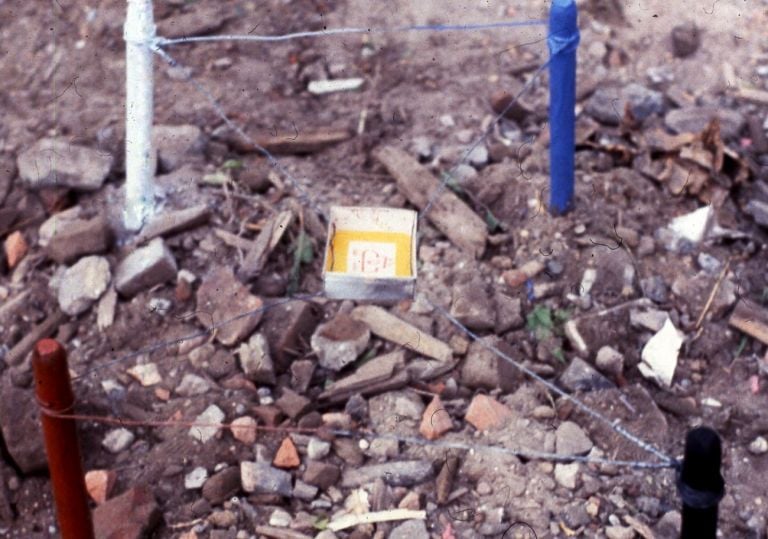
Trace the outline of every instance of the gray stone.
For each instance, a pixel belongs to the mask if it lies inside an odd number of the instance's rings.
[[[318,487],[322,490],[326,490],[337,483],[340,475],[340,468],[334,464],[312,460],[307,463],[305,471],[302,478],[304,482]]]
[[[242,461],[240,465],[241,479],[241,483],[244,490],[249,493],[262,494],[277,494],[283,496],[288,497],[292,494],[291,479],[291,474],[273,467],[265,462],[260,462]]]
[[[402,427],[407,426],[408,421],[415,426],[421,421],[423,412],[425,407],[419,396],[411,392],[401,391],[392,391],[375,396],[368,401],[371,425],[379,432],[396,432]]]
[[[94,191],[99,189],[108,175],[113,163],[113,157],[101,151],[71,144],[68,138],[43,138],[18,156],[17,161],[19,176],[28,189],[39,189],[47,187],[65,187],[85,191]]]
[[[276,406],[291,419],[295,419],[306,412],[311,407],[311,401],[305,397],[287,388],[283,388],[281,396],[275,403]]]
[[[299,479],[297,479],[293,490],[293,497],[306,501],[310,501],[314,499],[317,495],[319,488],[313,485],[310,485]]]
[[[176,278],[177,266],[173,255],[160,237],[150,241],[147,246],[137,249],[123,260],[118,266],[115,277],[115,288],[122,296],[131,297],[143,290]]]
[[[222,503],[237,493],[241,487],[240,472],[237,467],[231,466],[215,474],[208,479],[203,486],[202,491],[203,496],[213,505],[217,505]]]
[[[158,162],[163,172],[170,172],[176,169],[192,156],[199,155],[205,150],[206,141],[202,131],[195,125],[155,125],[152,130],[152,136],[154,144],[157,150]]]
[[[103,440],[102,445],[109,451],[114,454],[118,453],[129,447],[136,437],[132,432],[124,428],[118,428],[109,431]]]
[[[632,527],[618,526],[607,526],[605,529],[607,539],[632,539],[636,536],[634,531]]]
[[[197,319],[204,327],[209,327],[213,324],[229,320],[233,321],[217,329],[216,334],[216,339],[225,346],[233,346],[251,333],[261,321],[263,304],[261,299],[251,294],[248,288],[243,285],[235,276],[231,268],[223,266],[218,266],[205,276],[197,292]],[[237,316],[247,312],[251,314],[234,320]],[[271,345],[269,350],[275,350]]]
[[[636,121],[642,121],[655,114],[661,114],[663,110],[663,95],[659,92],[647,88],[636,83],[632,83],[623,88],[614,87],[598,88],[589,99],[584,110],[595,119],[607,125],[619,125],[624,116],[626,106]]]
[[[668,299],[668,295],[669,289],[666,283],[662,277],[657,275],[655,275],[641,280],[641,287],[647,297],[656,303],[665,303]]]
[[[364,351],[370,340],[371,333],[367,325],[344,313],[339,313],[331,320],[317,327],[310,340],[312,349],[317,355],[320,365],[332,371],[339,371],[352,362]]]
[[[665,115],[664,122],[668,128],[677,133],[699,133],[704,130],[711,120],[716,117],[720,119],[720,127],[723,138],[727,139],[736,137],[744,126],[745,122],[744,117],[737,111],[726,108],[692,106],[679,109],[672,110]]]
[[[190,490],[194,490],[202,488],[205,482],[208,478],[208,473],[205,467],[196,467],[185,476],[184,481],[184,485],[185,489]]]
[[[322,459],[328,455],[330,451],[331,447],[330,443],[319,439],[319,438],[312,437],[309,441],[307,448],[307,456],[312,460],[318,460]]]
[[[754,219],[756,223],[764,227],[768,227],[768,203],[757,200],[751,200],[744,206],[744,211]]]
[[[194,426],[190,428],[189,435],[200,442],[205,443],[213,438],[220,433],[220,429],[216,425],[222,423],[225,418],[225,414],[217,405],[211,404],[199,415],[195,418],[194,423],[205,424],[209,424],[212,426]]]
[[[187,373],[189,374],[185,374],[180,384],[177,386],[176,391],[181,396],[187,397],[204,394],[211,388],[207,380],[197,375]]]
[[[425,481],[433,475],[432,462],[412,460],[413,461],[396,461],[353,468],[347,468],[342,475],[341,486],[345,488],[354,488],[374,481],[379,478],[383,479],[389,486],[400,486],[411,487]]]
[[[96,256],[89,256],[82,259],[63,273],[58,291],[58,300],[62,311],[71,316],[75,316],[89,309],[96,300],[106,291],[111,279],[111,273],[107,259]]]
[[[579,471],[579,462],[576,462],[568,464],[559,463],[555,464],[554,475],[556,482],[562,486],[570,490],[574,490],[576,487],[577,478]]]
[[[659,499],[655,497],[647,496],[639,496],[636,501],[636,503],[638,510],[644,513],[653,519],[657,518],[659,513],[660,513],[661,503]]]
[[[467,182],[477,177],[478,173],[475,168],[467,164],[461,163],[455,167],[452,173],[452,177],[458,185],[463,185]]]
[[[413,139],[412,144],[412,150],[417,156],[421,161],[426,161],[432,158],[433,152],[432,142],[428,137],[424,136],[418,136]]]
[[[567,369],[563,372],[560,378],[560,382],[562,386],[571,391],[591,391],[601,389],[607,389],[616,387],[613,383],[598,372],[582,359],[576,357],[571,362]]]
[[[624,366],[624,356],[617,350],[609,346],[604,346],[598,350],[595,363],[598,369],[614,376],[622,374]]]
[[[704,252],[700,252],[697,257],[697,262],[700,268],[708,273],[713,275],[720,271],[722,264],[717,258],[709,254]],[[765,216],[768,218],[768,211]],[[768,226],[768,221],[766,221],[766,225]],[[766,209],[768,210],[768,206]]]
[[[461,283],[454,286],[452,294],[452,302],[450,314],[458,319],[461,323],[474,330],[489,330],[494,328],[496,323],[495,309],[491,298],[485,286],[480,279],[473,279],[468,282]]]
[[[0,401],[0,426],[5,445],[12,460],[25,475],[46,470],[48,465],[44,447],[39,417],[39,407],[35,401],[33,391],[17,388],[12,383],[10,374],[6,374],[2,380],[2,397]]]
[[[669,511],[664,513],[656,524],[656,528],[654,530],[658,535],[659,539],[678,539],[683,522],[683,518],[679,511]]]
[[[484,166],[488,163],[489,157],[489,153],[487,148],[484,143],[480,143],[472,149],[472,150],[469,154],[468,159],[469,163],[476,168],[480,168]]]
[[[491,390],[498,387],[505,391],[511,391],[517,388],[522,378],[520,372],[511,364],[490,350],[485,346],[490,345],[509,355],[513,354],[511,348],[506,342],[495,336],[488,336],[479,341],[473,341],[470,345],[461,369],[461,381],[463,385],[473,389],[486,389]]]
[[[568,503],[563,509],[561,513],[563,522],[570,528],[576,529],[589,524],[592,519],[586,510],[585,503],[580,500],[579,500]]]
[[[424,520],[408,520],[396,526],[389,534],[388,539],[429,539],[430,537],[425,524]]]
[[[699,48],[701,41],[700,31],[694,23],[690,22],[689,23],[678,25],[673,28],[671,33],[673,49],[673,53],[676,57],[683,58],[687,57],[695,53]]]
[[[278,508],[271,513],[269,520],[269,525],[282,528],[287,528],[291,524],[292,520],[291,514],[282,509]]]
[[[768,452],[768,440],[762,436],[758,436],[749,444],[748,448],[751,454],[760,455],[764,454]]]
[[[634,327],[654,332],[655,333],[661,330],[665,322],[669,317],[668,313],[654,309],[632,309],[630,312],[630,324]]]
[[[494,295],[496,308],[496,323],[494,331],[497,335],[505,333],[510,330],[521,328],[524,324],[524,320],[522,314],[522,303],[520,297],[511,297],[501,293],[497,293]]]
[[[589,452],[593,446],[592,442],[578,424],[569,421],[564,421],[558,427],[555,434],[556,438],[555,442],[557,455],[583,455]]]
[[[298,393],[303,393],[307,391],[310,385],[315,369],[315,363],[311,360],[307,359],[305,360],[294,360],[291,364],[290,368],[291,378],[291,388]]]
[[[81,256],[105,252],[109,249],[111,238],[111,230],[106,219],[101,215],[89,220],[77,219],[62,222],[60,227],[55,228],[52,235],[45,246],[47,255],[58,263],[65,264],[70,262]]]
[[[273,385],[276,381],[274,366],[269,350],[269,346],[265,337],[260,333],[254,333],[250,338],[248,343],[242,343],[239,348],[240,365],[245,375],[254,382]]]

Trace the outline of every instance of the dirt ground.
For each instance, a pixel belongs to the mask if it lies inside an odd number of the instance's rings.
[[[521,119],[499,123],[485,142],[489,154],[455,191],[484,219],[489,209],[499,222],[481,258],[468,257],[427,219],[420,220],[418,293],[448,310],[466,281],[479,278],[490,295],[503,292],[518,302],[520,322],[500,333],[489,327],[477,333],[498,336],[518,359],[555,383],[578,355],[593,365],[598,347],[610,344],[626,361],[605,395],[594,388],[578,393],[589,403],[672,456],[681,458],[686,431],[701,424],[715,428],[722,438],[726,495],[720,505],[720,537],[768,537],[768,453],[750,448],[768,433],[768,343],[729,324],[737,302],[749,302],[757,313],[768,313],[768,226],[746,209],[752,199],[768,204],[768,148],[761,148],[751,121],[768,134],[768,101],[740,98],[739,87],[768,91],[768,4],[764,1],[641,1],[580,0],[576,169],[574,209],[561,218],[548,215],[548,80],[546,70],[523,99],[528,108]],[[242,266],[244,253],[214,233],[217,228],[252,243],[266,221],[303,200],[282,172],[275,181],[264,158],[228,131],[212,105],[184,79],[185,69],[220,101],[224,111],[252,137],[294,137],[319,131],[348,130],[350,138],[311,154],[277,156],[315,206],[347,205],[413,207],[374,152],[386,144],[406,151],[439,179],[494,119],[492,96],[522,86],[548,57],[545,26],[467,32],[375,33],[269,43],[234,42],[170,46],[166,49],[183,67],[171,67],[155,57],[155,125],[197,125],[207,144],[173,172],[161,169],[162,212],[209,204],[210,221],[165,239],[179,266],[202,280],[216,268]],[[74,205],[107,219],[117,239],[103,255],[113,268],[135,247],[120,223],[123,180],[125,69],[122,0],[29,2],[0,0],[0,211],[0,233],[6,247],[0,270],[3,401],[22,395],[33,404],[29,360],[11,364],[6,355],[59,307],[55,285],[64,270],[40,244],[40,225],[53,214]],[[323,537],[512,537],[508,524],[524,519],[539,537],[672,537],[668,523],[680,507],[672,472],[581,465],[577,486],[565,487],[551,463],[475,451],[464,454],[452,491],[467,489],[449,503],[437,503],[434,480],[382,484],[369,493],[382,512],[399,506],[426,510],[426,535],[412,535],[393,524],[363,525]],[[218,374],[191,361],[193,346],[165,347],[140,359],[158,365],[163,381],[146,387],[125,373],[135,360],[92,371],[105,362],[202,329],[194,296],[167,282],[118,299],[112,326],[99,328],[96,305],[76,316],[66,316],[50,333],[68,349],[80,414],[116,415],[139,421],[195,418],[213,402],[231,419],[269,408],[270,397],[292,384],[290,367],[280,366],[272,383],[224,384],[238,375],[237,345],[212,345],[230,361]],[[236,492],[236,500],[212,503],[183,482],[193,468],[217,469],[273,456],[286,432],[260,433],[257,445],[238,442],[227,432],[202,445],[178,428],[135,427],[130,447],[112,454],[102,444],[113,424],[79,421],[84,468],[116,471],[113,495],[149,483],[162,516],[150,537],[313,537],[349,499],[352,488],[335,483],[313,501]],[[356,0],[155,0],[158,35],[282,34],[307,30],[547,18],[550,2],[371,2]],[[650,455],[631,451],[555,396],[555,418],[535,414],[553,399],[543,386],[519,377],[514,387],[489,390],[516,415],[508,429],[481,435],[462,418],[477,389],[462,369],[471,354],[455,343],[461,334],[437,312],[406,300],[389,310],[452,347],[458,365],[436,377],[368,395],[358,428],[381,432],[391,416],[414,414],[396,433],[417,437],[424,405],[438,392],[455,421],[445,441],[554,448],[553,422],[576,421],[608,458],[650,459]],[[637,368],[643,348],[655,331],[619,317],[591,340],[601,343],[583,355],[563,331],[567,319],[590,332],[590,315],[643,297],[666,315],[685,336],[671,386],[649,381]],[[17,157],[43,137],[58,137],[115,157],[105,184],[96,191],[26,188],[16,170]],[[22,471],[8,437],[15,424],[6,412],[0,471],[5,492],[0,497],[0,537],[58,537],[47,473]],[[303,293],[320,293],[323,237],[308,229],[315,255],[293,272],[298,229],[295,222],[247,291],[266,300],[283,297],[293,284]],[[672,149],[651,144],[668,111],[694,104],[737,113],[743,121],[737,134],[700,135]],[[624,115],[617,126],[599,119],[599,93],[634,83],[660,92],[663,110],[643,122]],[[724,164],[695,190],[655,176],[703,137],[702,150],[719,152]],[[720,231],[687,249],[667,250],[658,230],[710,202]],[[321,413],[353,413],[349,402],[319,404],[319,393],[363,364],[359,361],[337,372],[317,367],[303,392]],[[438,476],[446,452],[403,443],[379,454],[365,453],[365,463],[429,460]],[[698,26],[701,44],[690,57],[673,56],[672,29],[686,21]],[[317,96],[306,90],[310,80],[364,78],[362,89]],[[176,389],[187,373],[198,373],[210,383],[206,393],[182,397]],[[324,460],[347,473],[364,464],[334,447]],[[28,247],[21,262],[11,267],[7,238],[20,230]],[[326,320],[355,305],[320,298],[311,303]],[[515,287],[506,276],[533,260],[545,268]],[[263,531],[278,509],[288,511],[293,529]],[[566,313],[545,336],[537,330],[536,315]],[[588,268],[597,275],[588,303],[576,293]],[[231,169],[234,181],[228,191],[201,179]],[[405,348],[374,337],[365,357]],[[317,359],[308,343],[299,340],[292,361]],[[107,394],[106,379],[123,387],[117,403]],[[304,426],[302,413],[272,426]],[[634,395],[623,409],[611,391]],[[307,436],[293,438],[305,458]],[[474,521],[454,517],[472,506]],[[220,523],[224,512],[234,514],[235,523]],[[408,349],[406,362],[424,359]]]

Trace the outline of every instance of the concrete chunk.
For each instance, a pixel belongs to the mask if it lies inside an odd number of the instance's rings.
[[[131,297],[143,290],[164,282],[175,279],[177,271],[176,260],[161,238],[157,238],[144,247],[138,249],[124,259],[117,268],[115,280],[115,288],[122,296]]]

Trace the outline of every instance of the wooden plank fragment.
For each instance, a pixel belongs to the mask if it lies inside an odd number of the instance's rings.
[[[290,225],[294,214],[290,211],[283,211],[269,221],[264,227],[254,241],[251,249],[247,254],[240,269],[238,271],[238,277],[245,282],[259,275],[269,255],[279,242]]]
[[[9,351],[6,357],[6,361],[9,365],[14,366],[21,364],[32,350],[36,342],[41,339],[48,337],[54,334],[58,328],[67,319],[67,315],[58,309],[51,314],[45,320],[31,329],[28,334]]]
[[[352,318],[361,321],[367,325],[373,333],[382,338],[411,349],[422,355],[443,361],[449,361],[452,357],[452,350],[447,344],[424,332],[412,325],[391,314],[379,306],[366,305],[355,308],[351,314]]]
[[[430,221],[452,242],[476,258],[482,257],[488,235],[486,223],[468,206],[451,191],[443,187],[442,192],[438,195],[427,214]],[[374,155],[395,179],[398,188],[410,202],[422,210],[441,186],[440,182],[416,160],[402,150],[389,146],[377,148]]]
[[[760,105],[768,105],[768,92],[762,90],[740,87],[737,94],[736,93],[737,98],[751,102]]]
[[[768,310],[760,308],[752,303],[741,299],[737,304],[729,320],[729,324],[765,344],[768,344]]]
[[[335,382],[326,390],[318,396],[319,399],[325,399],[334,397],[340,394],[350,394],[361,390],[371,385],[386,381],[395,373],[395,370],[398,365],[403,366],[405,362],[404,351],[398,350],[372,359],[360,367],[352,374]]]
[[[295,137],[282,134],[276,136],[256,137],[254,141],[272,154],[308,154],[320,151],[328,147],[350,139],[354,135],[346,130],[324,130],[320,131],[297,133]],[[240,152],[253,152],[257,149],[251,144],[244,141],[237,135],[232,135],[229,141]]]
[[[143,243],[160,236],[169,236],[204,224],[209,220],[211,213],[210,209],[206,204],[200,205],[180,210],[163,213],[157,216],[149,222],[136,239],[137,244]]]
[[[212,233],[228,246],[246,251],[250,251],[253,247],[254,242],[250,240],[243,238],[223,229],[215,228]]]

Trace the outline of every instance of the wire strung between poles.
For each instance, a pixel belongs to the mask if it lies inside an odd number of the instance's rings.
[[[579,462],[587,464],[611,465],[643,469],[661,469],[674,468],[673,464],[626,460],[616,460],[598,457],[567,455],[531,450],[518,450],[496,445],[478,444],[474,445],[461,442],[443,441],[434,441],[412,437],[378,433],[364,430],[332,429],[321,427],[295,427],[281,426],[273,427],[260,425],[248,426],[236,425],[232,423],[216,423],[175,420],[138,420],[125,418],[82,414],[61,413],[42,407],[41,412],[52,417],[131,427],[166,427],[191,429],[196,428],[215,428],[219,430],[245,430],[252,429],[256,432],[268,432],[317,434],[328,433],[341,437],[363,439],[376,439],[391,440],[419,446],[472,451],[489,451],[532,460],[545,460],[557,462]]]
[[[276,42],[302,38],[357,34],[373,34],[400,33],[414,31],[470,31],[516,27],[545,26],[549,22],[545,20],[532,20],[530,21],[503,21],[492,23],[460,24],[414,25],[385,28],[372,28],[352,27],[299,32],[273,36],[236,34],[207,36],[195,36],[169,39],[161,37],[156,38],[154,45],[163,46],[201,42],[235,41]]]
[[[105,363],[92,368],[83,373],[72,378],[73,383],[81,381],[95,372],[146,354],[150,354],[163,349],[180,344],[184,342],[212,334],[216,330],[243,318],[267,311],[279,305],[298,300],[307,300],[322,297],[321,293],[314,294],[305,294],[290,296],[270,304],[248,311],[239,314],[229,319],[216,323],[205,329],[170,341],[160,341],[119,358],[114,359]]]
[[[653,445],[640,439],[619,425],[619,420],[612,421],[603,415],[589,407],[578,399],[567,393],[516,361],[494,346],[490,345],[470,330],[444,309],[427,298],[425,298],[428,303],[452,323],[473,339],[492,352],[532,378],[543,384],[549,389],[572,402],[593,417],[608,425],[614,431],[644,450],[665,461],[666,467],[679,468],[681,463],[676,459],[667,455]]]
[[[265,148],[260,145],[249,135],[229,118],[215,97],[201,84],[190,75],[185,75],[185,81],[191,83],[209,102],[213,107],[218,116],[225,122],[228,127],[234,131],[243,139],[250,144],[260,153],[265,156],[271,166],[281,172],[285,177],[298,192],[298,198],[305,205],[316,211],[319,215],[323,217],[326,223],[329,221],[328,213],[313,202],[310,197],[308,192],[303,188],[295,177]],[[158,46],[151,46],[152,51],[156,53],[172,67],[182,67],[181,64]]]

